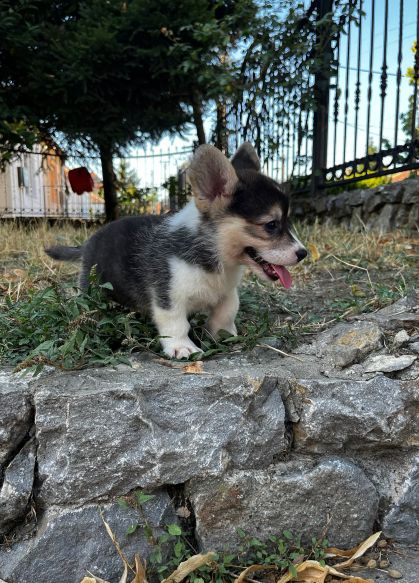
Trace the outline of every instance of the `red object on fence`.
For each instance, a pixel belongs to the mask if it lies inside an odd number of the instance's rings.
[[[68,178],[72,189],[76,194],[80,195],[86,192],[92,192],[94,187],[94,182],[89,172],[86,167],[78,167],[80,168],[73,169],[68,172]]]

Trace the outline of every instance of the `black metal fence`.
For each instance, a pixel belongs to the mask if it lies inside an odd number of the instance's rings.
[[[289,75],[298,70],[299,81],[289,88],[278,85],[274,94],[254,105],[266,114],[252,128],[243,124],[243,112],[234,106],[229,118],[231,150],[243,139],[253,141],[257,146],[270,174],[280,182],[292,182],[294,190],[315,192],[324,188],[346,185],[362,180],[419,168],[418,88],[419,80],[419,52],[416,48],[419,31],[419,0],[352,0],[351,18],[342,19],[338,0],[314,0],[309,5],[300,23],[311,40],[311,53],[302,57],[303,62],[296,66],[294,56],[290,56]],[[322,27],[327,22],[332,32],[326,39]],[[313,51],[321,65],[313,68]]]

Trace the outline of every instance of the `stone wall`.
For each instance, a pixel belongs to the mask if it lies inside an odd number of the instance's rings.
[[[110,581],[118,581],[122,566],[101,521],[100,508],[129,558],[137,551],[146,559],[150,549],[141,528],[128,537],[126,530],[132,523],[144,520],[136,510],[119,507],[116,499],[140,487],[157,496],[144,506],[148,521],[156,529],[178,520],[180,499],[188,504],[196,524],[195,537],[200,549],[208,550],[237,545],[237,527],[261,538],[290,529],[309,538],[320,535],[326,526],[329,540],[333,545],[352,546],[379,528],[399,543],[415,543],[419,537],[419,434],[418,423],[419,401],[419,300],[415,293],[387,309],[329,329],[285,359],[267,349],[205,362],[203,374],[184,374],[181,368],[167,368],[149,356],[138,357],[133,366],[65,373],[50,371],[35,379],[20,377],[5,369],[0,376],[0,530],[5,542],[0,548],[0,577],[10,583],[79,582],[88,570]]]
[[[383,232],[398,228],[418,229],[419,225],[419,177],[407,179],[401,182],[381,186],[371,189],[362,189],[347,191],[337,194],[323,194],[313,197],[306,195],[293,195],[291,199],[292,203],[292,214],[294,218],[312,221],[316,219],[332,224],[346,225],[352,229],[359,229],[365,226],[370,229],[374,228]]]

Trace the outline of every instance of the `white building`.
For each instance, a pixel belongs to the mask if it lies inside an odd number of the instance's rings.
[[[33,148],[35,153],[17,155],[4,171],[0,171],[0,218],[35,217],[61,217],[89,219],[104,215],[104,201],[98,194],[98,187],[93,192],[80,195],[73,193],[66,177],[66,171],[60,158],[53,154],[45,156],[41,156],[41,146]]]

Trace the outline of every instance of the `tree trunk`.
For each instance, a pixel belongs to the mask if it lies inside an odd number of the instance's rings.
[[[198,140],[199,145],[206,143],[206,140],[204,126],[202,116],[201,100],[199,94],[196,92],[194,92],[192,98],[193,115],[194,123],[196,128]]]
[[[227,126],[226,113],[226,107],[224,102],[218,101],[216,108],[217,119],[216,126],[216,147],[221,150],[224,154],[228,156]]]
[[[105,204],[105,211],[106,221],[109,222],[119,218],[119,210],[117,198],[116,183],[116,176],[113,167],[112,149],[110,145],[100,145],[100,156],[102,169],[103,185]]]

